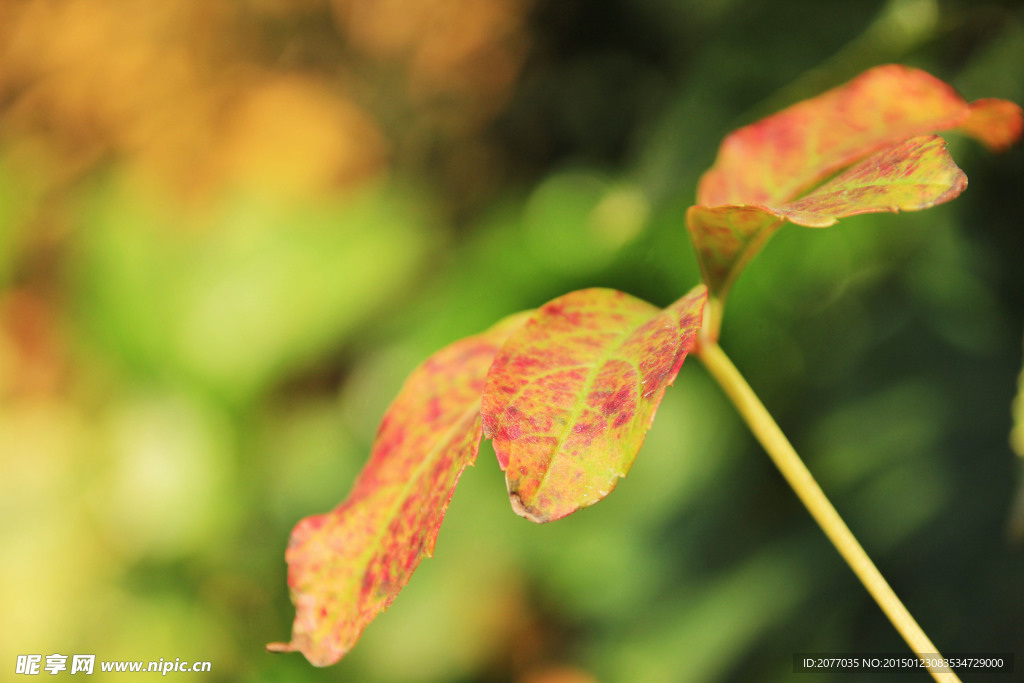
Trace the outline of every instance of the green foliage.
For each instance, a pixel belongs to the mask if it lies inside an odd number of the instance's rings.
[[[215,210],[194,219],[175,210],[165,197],[153,196],[152,189],[115,178],[97,193],[81,235],[81,260],[78,274],[82,322],[103,343],[150,372],[168,373],[230,402],[245,403],[324,352],[400,288],[427,251],[429,235],[408,212],[409,200],[393,189],[373,186],[343,200],[310,203],[298,209],[292,204],[254,196],[232,196]]]

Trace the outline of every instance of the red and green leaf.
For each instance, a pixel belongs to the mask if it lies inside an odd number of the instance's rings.
[[[665,310],[615,290],[590,289],[569,293],[545,305],[514,333],[498,353],[487,377],[482,406],[484,435],[492,439],[499,463],[504,471],[513,508],[519,514],[538,523],[556,520],[604,498],[630,469],[668,385],[674,380],[701,327],[706,290],[702,285]]]
[[[704,279],[721,300],[745,265],[758,253],[765,241],[786,221],[808,227],[825,227],[835,224],[839,218],[865,213],[921,210],[953,199],[965,189],[968,180],[947,153],[943,139],[937,136],[919,136],[884,149],[861,161],[802,198],[776,207],[758,205],[694,206],[688,210],[687,218],[692,238],[699,255]]]
[[[872,212],[923,209],[956,197],[966,183],[940,142],[920,135],[954,129],[978,139],[994,150],[1004,149],[1021,136],[1022,118],[1019,106],[1002,100],[984,99],[968,105],[950,86],[919,70],[892,64],[871,69],[848,83],[732,133],[723,142],[714,166],[702,177],[698,189],[698,205],[688,211],[688,225],[706,281],[713,296],[723,300],[738,273],[785,220],[810,227],[824,227],[845,216]],[[811,194],[806,193],[851,164],[857,164]]]
[[[423,557],[431,557],[440,525],[461,473],[476,457],[481,436],[480,403],[487,371],[503,342],[529,317],[526,313],[511,316],[480,335],[461,340],[434,354],[410,375],[380,424],[370,458],[347,499],[331,512],[306,518],[294,528],[285,557],[289,566],[288,581],[296,613],[291,642],[267,645],[271,651],[301,651],[314,666],[334,664],[351,649],[367,624],[395,598]]]

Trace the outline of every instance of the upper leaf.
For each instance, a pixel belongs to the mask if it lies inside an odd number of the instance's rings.
[[[937,136],[919,136],[882,150],[856,164],[801,199],[774,207],[760,205],[692,206],[687,213],[688,228],[699,256],[704,279],[717,297],[723,299],[737,276],[776,229],[786,221],[809,227],[828,227],[840,218],[865,213],[924,209],[954,198],[966,187],[967,179],[948,154],[943,139]]]
[[[538,523],[558,519],[604,498],[630,469],[667,386],[673,382],[700,328],[707,290],[701,285],[664,310],[616,290],[588,289],[567,294],[543,306],[509,339],[496,356],[487,378],[482,407],[484,432],[493,442],[515,512]]]
[[[434,354],[409,376],[381,423],[370,458],[346,500],[329,513],[305,518],[294,528],[287,552],[288,580],[296,613],[291,642],[267,645],[274,652],[301,651],[314,666],[334,664],[350,650],[367,624],[395,598],[423,557],[431,557],[439,528],[461,472],[476,459],[481,434],[480,403],[487,370],[503,342],[530,315],[526,313],[508,317],[486,332],[455,343]]]
[[[965,180],[938,141],[914,136],[955,128],[998,151],[1019,139],[1023,122],[1019,106],[1002,100],[987,99],[968,104],[948,85],[919,70],[892,64],[871,69],[848,83],[732,133],[723,142],[714,166],[702,177],[698,189],[698,205],[688,213],[688,225],[710,293],[722,300],[740,271],[784,220],[813,227],[830,225],[843,216],[869,212],[922,209],[954,198],[965,186]],[[831,176],[861,159],[865,161],[800,201],[794,201]]]
[[[958,128],[996,147],[1005,147],[1019,137],[1021,122],[1020,108],[1007,101],[986,99],[969,106],[951,86],[920,70],[898,65],[884,65],[869,70],[847,83],[738,130],[724,139],[713,167],[699,181],[697,200],[701,205],[758,204],[776,206],[794,199],[833,173],[880,148],[917,135]]]

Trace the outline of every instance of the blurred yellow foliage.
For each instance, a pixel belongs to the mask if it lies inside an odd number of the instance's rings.
[[[9,103],[0,114],[5,137],[54,157],[58,171],[52,181],[72,177],[107,157],[128,162],[158,183],[190,193],[207,194],[238,186],[288,196],[320,193],[364,179],[382,167],[383,138],[368,115],[321,76],[267,69],[247,57],[240,17],[223,4],[189,0],[155,3],[133,0],[115,3],[96,0],[38,1],[6,6],[0,36],[0,93]]]
[[[487,121],[506,101],[525,55],[525,0],[341,0],[288,4],[264,0],[230,4],[190,0],[107,2],[103,0],[7,0],[0,8],[0,131],[18,150],[42,159],[57,186],[106,160],[125,161],[154,181],[190,196],[207,196],[239,187],[290,197],[317,195],[353,185],[379,173],[385,167],[385,137],[374,118],[354,101],[353,88],[379,101],[379,86],[397,66],[414,109],[443,98],[445,115],[459,128]],[[279,60],[269,60],[253,22],[287,22],[290,13],[321,11],[328,22],[333,9],[339,33],[333,46],[339,63],[284,69]],[[385,101],[399,95],[384,92]]]
[[[42,139],[46,148],[74,169],[91,164],[110,153],[152,160],[169,153],[178,159],[164,159],[165,166],[185,166],[184,157],[194,156],[212,136],[213,102],[203,86],[204,72],[197,47],[203,36],[193,28],[204,24],[196,14],[204,4],[191,2],[154,3],[132,2],[114,4],[93,0],[71,0],[67,2],[22,2],[6,21],[0,65],[0,87],[10,104],[4,113],[4,131],[15,140],[23,137]]]
[[[56,312],[46,300],[28,291],[13,289],[8,291],[0,290],[0,405],[7,399],[22,397],[35,397],[51,395],[61,389],[61,381],[66,373],[66,353],[56,318]]]
[[[226,117],[226,134],[218,143],[223,178],[239,183],[249,189],[272,191],[276,189],[300,195],[308,191],[323,192],[338,186],[349,186],[379,171],[383,164],[384,152],[383,141],[375,125],[366,114],[348,100],[336,96],[323,84],[312,79],[290,76],[271,76],[257,81],[240,96]]]
[[[340,28],[358,50],[378,60],[403,62],[409,73],[410,92],[418,99],[427,99],[439,93],[471,95],[483,113],[493,113],[493,108],[502,104],[518,74],[526,49],[525,15],[528,4],[525,0],[332,0]]]

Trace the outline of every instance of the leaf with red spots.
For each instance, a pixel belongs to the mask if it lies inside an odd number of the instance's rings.
[[[947,153],[944,141],[939,136],[919,136],[882,150],[854,165],[825,184],[797,200],[775,207],[756,205],[734,206],[692,206],[688,211],[687,218],[693,241],[699,254],[705,281],[716,287],[718,298],[723,299],[733,281],[774,231],[786,221],[808,227],[825,227],[835,224],[839,218],[866,213],[924,209],[955,198],[966,187],[967,179]]]
[[[845,216],[871,212],[923,209],[956,197],[967,183],[939,141],[921,135],[953,129],[977,138],[994,150],[1004,149],[1021,137],[1022,117],[1020,107],[1010,102],[988,98],[969,105],[948,85],[922,71],[897,65],[874,67],[848,83],[732,133],[723,142],[714,166],[702,177],[698,189],[698,205],[691,208],[686,219],[710,294],[723,300],[738,274],[776,229],[787,221],[810,227],[824,227]],[[825,180],[852,165],[856,165],[816,191],[806,194]]]
[[[464,468],[475,460],[481,435],[480,404],[486,373],[502,343],[530,316],[526,312],[507,318],[484,333],[461,340],[434,354],[410,375],[381,422],[370,457],[348,498],[331,512],[305,518],[294,528],[286,555],[289,567],[288,580],[296,613],[291,642],[268,644],[268,649],[279,652],[301,651],[314,666],[334,664],[351,649],[367,624],[393,601],[423,557],[431,557],[438,531],[457,482]]]
[[[602,500],[631,467],[667,386],[673,382],[701,326],[706,289],[701,285],[664,310],[623,293],[606,289],[588,289],[567,294],[543,306],[501,347],[488,374],[482,405],[484,434],[493,440],[515,512],[533,521],[547,523]]]

